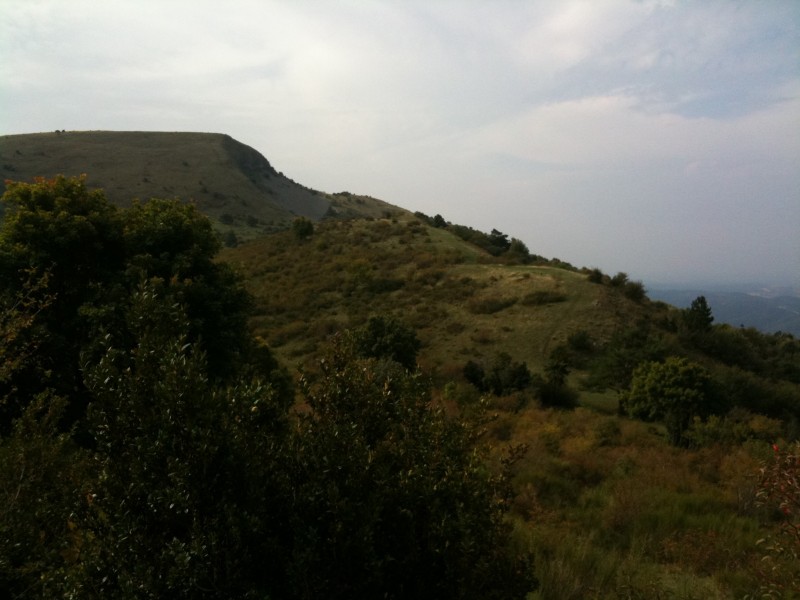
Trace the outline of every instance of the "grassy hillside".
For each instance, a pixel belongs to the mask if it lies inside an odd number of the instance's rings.
[[[595,339],[604,339],[643,309],[607,287],[587,283],[585,274],[546,265],[506,265],[446,230],[429,227],[412,217],[390,219],[345,221],[320,224],[311,240],[299,240],[287,231],[226,252],[223,256],[241,269],[257,299],[256,331],[265,337],[289,363],[302,363],[330,331],[361,326],[370,315],[396,315],[413,327],[423,343],[420,361],[429,370],[449,372],[459,368],[466,358],[487,356],[501,350],[537,369],[543,366],[551,350],[577,331],[587,329]]]
[[[266,209],[276,211],[271,226],[246,211],[231,212],[247,187],[283,181],[263,158],[222,135],[176,134],[169,140],[199,141],[198,154],[167,152],[149,166],[172,165],[161,174],[191,166],[214,147],[220,175],[233,177],[230,189],[217,182],[221,205],[198,205],[229,228],[249,228],[253,236],[275,228],[284,230],[223,251],[221,258],[240,270],[254,299],[253,331],[266,340],[293,374],[312,370],[333,333],[361,327],[373,316],[394,316],[413,329],[420,340],[419,366],[432,385],[433,402],[451,412],[486,416],[484,438],[498,467],[510,453],[514,487],[510,519],[516,544],[534,553],[540,586],[532,599],[800,597],[800,540],[780,535],[797,522],[797,506],[785,513],[759,495],[760,468],[776,464],[774,456],[791,448],[800,435],[800,342],[789,335],[764,335],[752,330],[709,326],[668,305],[648,300],[622,273],[612,277],[517,251],[495,252],[500,232],[487,235],[412,214],[371,198],[347,193],[323,196],[298,187],[313,206],[317,200],[326,202],[325,215],[351,218],[320,220],[309,238],[285,229],[295,215],[259,195]],[[709,372],[714,398],[726,407],[707,418],[692,421],[683,447],[672,446],[662,417],[637,420],[618,414],[620,394],[629,387],[635,365],[673,357],[690,360]],[[481,392],[464,374],[469,361],[490,368],[503,356],[533,371],[533,383],[511,390]],[[3,164],[19,180],[26,153],[53,160],[69,134],[41,134],[37,146],[8,148],[17,136],[3,137]],[[559,389],[578,402],[568,410],[547,407],[542,390],[561,373],[565,380]],[[137,150],[123,151],[146,165],[160,134],[130,134],[145,136]],[[107,192],[141,194],[110,165]],[[163,192],[190,185],[188,170],[183,180],[160,184]],[[151,177],[131,168],[128,181],[151,185]],[[73,164],[90,164],[85,151]],[[86,140],[102,140],[103,135],[86,134]],[[129,164],[116,155],[113,165]],[[112,142],[104,151],[115,157]]]
[[[771,553],[758,540],[777,536],[779,520],[756,502],[757,472],[787,431],[781,420],[742,411],[738,421],[717,422],[718,433],[739,426],[742,436],[731,440],[704,430],[710,438],[691,449],[670,447],[661,424],[641,422],[617,415],[617,392],[590,385],[592,353],[574,364],[567,383],[579,393],[579,406],[570,412],[543,407],[529,390],[487,397],[490,419],[485,437],[500,459],[509,447],[528,449],[514,467],[515,496],[512,515],[518,544],[534,552],[541,586],[535,598],[735,598],[799,580],[798,564]],[[424,221],[405,215],[393,218],[320,223],[311,239],[301,240],[287,231],[224,252],[223,258],[239,267],[256,299],[255,331],[267,340],[287,366],[309,368],[328,337],[341,329],[361,327],[371,315],[393,315],[414,328],[422,343],[418,362],[434,383],[434,398],[454,409],[478,410],[481,394],[464,379],[463,367],[470,359],[488,364],[502,351],[543,375],[554,353],[583,339],[584,347],[601,348],[631,329],[650,330],[650,339],[663,354],[687,354],[704,364],[723,380],[741,372],[689,344],[679,332],[680,312],[662,303],[630,299],[618,285],[591,283],[586,272],[541,261],[537,264],[508,264],[455,236],[449,229],[430,227]],[[798,406],[798,385],[785,383],[788,402]],[[645,359],[646,347],[632,351],[633,361]],[[769,562],[775,571],[765,569],[764,556]]]
[[[51,177],[60,174],[71,176],[87,174],[89,186],[103,188],[108,198],[117,205],[128,206],[134,198],[178,198],[193,202],[212,219],[220,232],[234,232],[239,239],[245,240],[288,227],[297,215],[317,220],[327,216],[349,215],[372,216],[394,207],[370,198],[343,195],[331,196],[302,186],[275,170],[260,153],[226,135],[209,133],[134,132],[94,131],[80,132],[59,132],[0,136],[0,162],[3,180],[31,181],[36,176]]]

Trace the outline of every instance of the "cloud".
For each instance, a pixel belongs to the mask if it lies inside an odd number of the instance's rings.
[[[800,4],[789,2],[666,2],[546,1],[336,2],[235,0],[224,5],[208,0],[90,2],[71,0],[68,11],[56,0],[9,0],[0,5],[0,95],[5,100],[0,126],[6,133],[59,129],[146,129],[221,131],[261,150],[275,166],[306,185],[330,191],[350,189],[481,228],[497,226],[526,241],[533,251],[604,268],[665,276],[680,267],[700,276],[724,272],[732,278],[764,273],[796,279],[800,269],[796,230],[800,230],[797,128],[800,123]]]

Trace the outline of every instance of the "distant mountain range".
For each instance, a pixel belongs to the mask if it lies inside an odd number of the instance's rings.
[[[752,327],[767,333],[784,332],[800,337],[800,289],[786,286],[779,287],[739,286],[718,286],[706,288],[701,287],[680,289],[657,285],[648,287],[648,294],[651,299],[663,301],[680,308],[687,308],[694,299],[701,295],[705,297],[712,311],[716,323],[725,323],[738,327]]]

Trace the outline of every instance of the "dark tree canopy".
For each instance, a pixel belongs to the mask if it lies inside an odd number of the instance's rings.
[[[523,362],[514,361],[508,353],[500,352],[494,356],[487,368],[471,360],[466,363],[463,369],[464,378],[477,387],[480,391],[487,392],[499,396],[523,390],[531,384],[532,377],[527,365]]]
[[[395,361],[407,369],[414,369],[416,365],[416,360],[421,344],[414,330],[393,317],[374,316],[370,318],[365,326],[353,332],[353,336],[356,350],[361,356],[368,358],[381,358]]]
[[[675,445],[682,445],[685,441],[685,435],[694,417],[704,418],[718,411],[710,374],[705,368],[684,358],[670,357],[663,362],[648,362],[641,365],[634,371],[628,393],[623,396],[622,406],[627,414],[648,421],[664,421],[670,442]]]
[[[693,300],[689,308],[683,311],[683,320],[690,332],[695,333],[702,333],[710,330],[714,319],[712,312],[707,302],[705,297],[701,295]]]
[[[134,293],[126,317],[132,337],[130,349],[117,348],[112,336],[104,340],[100,358],[83,370],[90,401],[87,419],[97,441],[91,449],[77,446],[54,426],[60,405],[57,397],[42,397],[28,406],[9,437],[0,437],[0,499],[4,500],[0,532],[0,588],[18,596],[105,598],[278,598],[305,600],[320,598],[523,598],[534,586],[529,558],[513,550],[504,516],[509,504],[508,474],[488,471],[476,441],[480,424],[452,417],[431,406],[424,379],[393,362],[356,357],[350,344],[336,344],[322,363],[320,376],[302,383],[307,410],[292,417],[288,398],[270,381],[244,380],[222,387],[207,377],[202,349],[188,341],[189,321],[183,311],[146,282]]]
[[[73,391],[83,389],[81,362],[94,358],[97,346],[107,333],[115,334],[116,343],[124,346],[130,338],[123,317],[132,293],[142,281],[152,280],[162,295],[185,307],[189,320],[189,341],[203,343],[210,377],[230,377],[249,350],[246,322],[250,300],[239,280],[228,266],[213,260],[220,246],[209,221],[192,206],[173,200],[151,200],[121,211],[107,201],[100,190],[88,190],[84,178],[60,177],[28,183],[10,182],[2,199],[7,208],[0,232],[0,283],[5,290],[20,290],[31,277],[47,277],[47,287],[38,286],[35,296],[51,298],[37,314],[29,333],[39,338],[37,353],[0,388],[19,390],[17,397],[25,397],[47,389],[68,395],[79,414],[83,404]],[[7,428],[14,409],[8,406],[0,428]]]
[[[314,225],[312,221],[304,217],[299,217],[293,221],[292,228],[296,237],[301,240],[304,240],[310,237],[314,231]]]
[[[523,598],[534,586],[529,558],[513,549],[505,513],[509,505],[509,469],[492,469],[477,440],[480,425],[431,406],[428,386],[414,369],[420,344],[413,330],[393,319],[377,317],[330,349],[315,378],[303,380],[304,410],[293,411],[294,391],[287,373],[245,327],[249,298],[231,269],[213,260],[219,246],[208,221],[187,204],[156,199],[118,211],[81,179],[59,179],[11,185],[4,199],[11,209],[0,233],[0,460],[0,590],[8,597],[115,599],[154,598],[197,599],[274,598],[308,600],[319,598]]]

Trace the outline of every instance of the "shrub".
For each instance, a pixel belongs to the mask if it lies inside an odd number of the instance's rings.
[[[512,306],[516,303],[516,298],[512,298],[496,296],[483,297],[473,298],[468,301],[467,306],[468,310],[474,314],[493,314]]]
[[[777,510],[781,516],[779,535],[763,540],[767,554],[761,563],[772,567],[761,571],[763,597],[782,597],[781,590],[789,590],[796,594],[800,593],[800,535],[800,442],[796,442],[793,447],[783,449],[773,444],[773,456],[762,465],[758,484],[757,501],[760,505],[770,507]]]
[[[643,301],[646,297],[646,289],[641,281],[629,281],[624,284],[623,292],[626,297],[631,300],[638,303]]]
[[[577,407],[579,396],[578,392],[563,383],[541,379],[536,386],[537,397],[543,406],[554,408],[571,409]]]
[[[294,583],[307,591],[305,597],[366,598],[522,598],[533,586],[526,558],[511,551],[508,525],[503,520],[509,492],[505,475],[494,475],[484,466],[482,450],[475,445],[478,429],[463,419],[447,417],[441,409],[431,408],[427,389],[420,378],[389,363],[380,368],[374,360],[360,361],[347,355],[347,346],[335,346],[322,365],[322,378],[316,383],[304,382],[304,392],[310,411],[299,420],[302,443],[295,490],[300,518],[291,529],[295,544],[292,555],[297,559]]]
[[[238,246],[239,242],[238,238],[236,234],[233,230],[228,230],[223,236],[222,240],[224,245],[229,248],[233,248]]]
[[[484,368],[473,360],[469,360],[463,367],[463,375],[466,380],[481,391],[486,391],[486,382],[485,384],[486,374]]]
[[[566,294],[555,290],[539,290],[526,294],[521,301],[523,305],[529,306],[533,306],[564,302],[567,298]]]
[[[629,415],[647,421],[661,420],[665,423],[670,442],[674,445],[684,445],[688,442],[685,435],[694,417],[704,418],[717,411],[709,373],[700,365],[678,357],[669,357],[664,363],[650,362],[640,365],[633,373],[630,389],[621,399],[621,407]]]
[[[494,395],[499,396],[526,389],[531,384],[532,376],[525,363],[513,361],[509,354],[503,352],[496,354],[488,369],[471,360],[466,363],[463,369],[463,373],[466,380],[482,391],[491,391]]]
[[[628,283],[628,275],[623,272],[619,272],[611,278],[609,282],[611,286],[616,287],[621,287]]]
[[[579,330],[569,336],[567,340],[567,344],[570,349],[576,352],[587,353],[594,351],[594,342],[589,332],[585,330]]]
[[[304,217],[299,217],[292,222],[292,229],[297,239],[304,240],[310,237],[314,231],[314,226],[312,221]]]
[[[734,408],[726,416],[712,415],[705,421],[696,416],[686,434],[686,439],[689,445],[699,447],[715,445],[721,445],[729,447],[742,444],[750,440],[770,441],[779,437],[783,429],[783,425],[780,421],[760,415],[755,415],[744,409]]]
[[[604,284],[605,276],[601,270],[597,268],[594,268],[589,271],[587,278],[591,283],[600,284]]]
[[[352,333],[355,349],[360,356],[368,358],[381,358],[393,360],[407,369],[413,369],[416,365],[416,360],[421,344],[414,331],[403,323],[391,317],[374,316],[370,318],[366,325]]]

